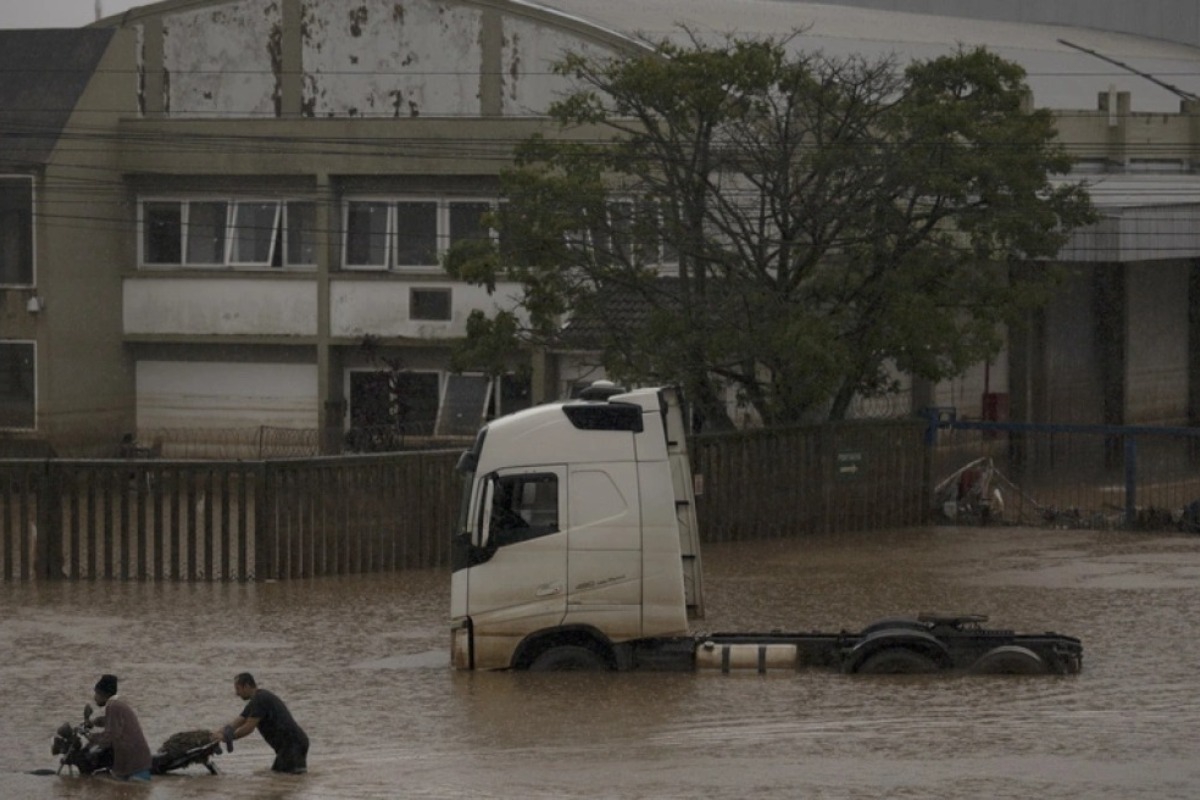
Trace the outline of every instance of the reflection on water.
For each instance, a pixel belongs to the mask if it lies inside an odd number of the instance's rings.
[[[826,672],[758,675],[681,674],[463,674],[448,669],[448,574],[433,571],[255,585],[97,584],[0,585],[0,699],[0,798],[479,798],[684,798],[730,796],[833,798],[1186,798],[1200,792],[1194,741],[1200,718],[1194,666],[1200,662],[1200,538],[1106,532],[941,528],[707,547],[708,630],[857,628],[878,617],[932,611],[988,613],[996,626],[1073,634],[1085,640],[1084,673],[1073,677],[848,677]],[[149,788],[24,774],[24,770],[57,766],[48,749],[54,726],[77,719],[99,673],[114,672],[122,677],[122,694],[138,709],[152,747],[177,730],[221,725],[240,712],[231,677],[245,669],[285,699],[313,740],[308,776],[273,776],[270,751],[256,734],[216,760],[223,773],[212,777],[201,769],[156,779]]]

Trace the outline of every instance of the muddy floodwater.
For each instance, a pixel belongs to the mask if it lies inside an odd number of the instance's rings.
[[[831,630],[860,627],[878,617],[927,611],[987,613],[990,626],[1076,634],[1085,645],[1083,673],[1072,677],[844,676],[829,672],[754,674],[461,674],[448,668],[448,573],[433,571],[250,585],[101,583],[0,584],[0,798],[729,798],[1195,798],[1200,790],[1200,536],[993,528],[934,528],[778,542],[709,545],[703,553],[709,616],[699,630]],[[244,669],[286,700],[312,740],[307,776],[276,776],[269,771],[272,753],[257,733],[218,758],[219,776],[196,768],[140,786],[24,773],[57,765],[49,743],[58,723],[77,720],[102,671],[121,676],[121,694],[137,708],[152,749],[175,731],[220,726],[241,711],[231,679]]]

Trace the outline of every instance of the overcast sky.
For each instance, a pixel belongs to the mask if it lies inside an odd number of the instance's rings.
[[[0,29],[15,28],[60,27],[81,27],[95,21],[97,0],[0,0]],[[122,12],[136,6],[149,4],[151,0],[98,0],[105,16]]]

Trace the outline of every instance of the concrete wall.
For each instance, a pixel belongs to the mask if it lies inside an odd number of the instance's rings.
[[[1146,263],[1130,266],[1126,281],[1128,318],[1125,405],[1128,422],[1138,424],[1185,424],[1187,420],[1188,386],[1188,320],[1189,264],[1177,260]]]
[[[1036,366],[1046,382],[1034,391],[1040,402],[1035,401],[1030,421],[1062,423],[1103,423],[1103,382],[1098,359],[1099,342],[1097,338],[1098,325],[1104,322],[1098,318],[1095,282],[1092,267],[1078,267],[1045,311],[1045,339],[1042,354],[1046,363]]]
[[[137,33],[140,81],[132,86],[147,116],[230,118],[309,117],[391,118],[528,116],[541,113],[566,85],[566,80],[552,73],[550,64],[568,50],[629,48],[629,40],[527,4],[444,0],[210,0],[206,2],[177,2],[141,7],[115,19]]]
[[[99,144],[112,142],[119,117],[136,111],[135,97],[130,91],[136,72],[133,32],[119,31],[80,100],[37,187],[36,256],[37,293],[45,299],[45,310],[21,320],[37,340],[38,436],[71,443],[72,450],[111,455],[116,449],[120,431],[133,430],[133,364],[122,343],[120,282],[115,277],[130,263],[126,191],[115,169],[116,149]]]
[[[332,282],[330,293],[331,336],[338,338],[360,338],[366,335],[381,337],[403,337],[421,339],[445,339],[465,336],[467,318],[473,310],[482,309],[490,315],[500,308],[511,306],[505,299],[516,294],[518,287],[513,284],[497,284],[497,294],[491,296],[481,287],[448,282],[412,283],[389,280],[358,280],[340,277]],[[410,289],[415,286],[422,288],[449,288],[451,292],[451,319],[446,321],[410,320]]]
[[[126,279],[123,303],[125,333],[132,336],[153,334],[170,335],[218,336],[315,336],[317,332],[317,289],[315,280],[282,280],[272,277],[257,279],[237,279],[205,277],[155,278]]]

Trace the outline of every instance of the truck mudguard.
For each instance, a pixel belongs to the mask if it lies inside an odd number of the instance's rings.
[[[895,648],[903,648],[928,657],[939,667],[949,666],[952,660],[945,644],[931,633],[909,627],[887,627],[874,629],[850,649],[843,660],[842,667],[844,672],[856,672],[866,660],[876,653]]]

